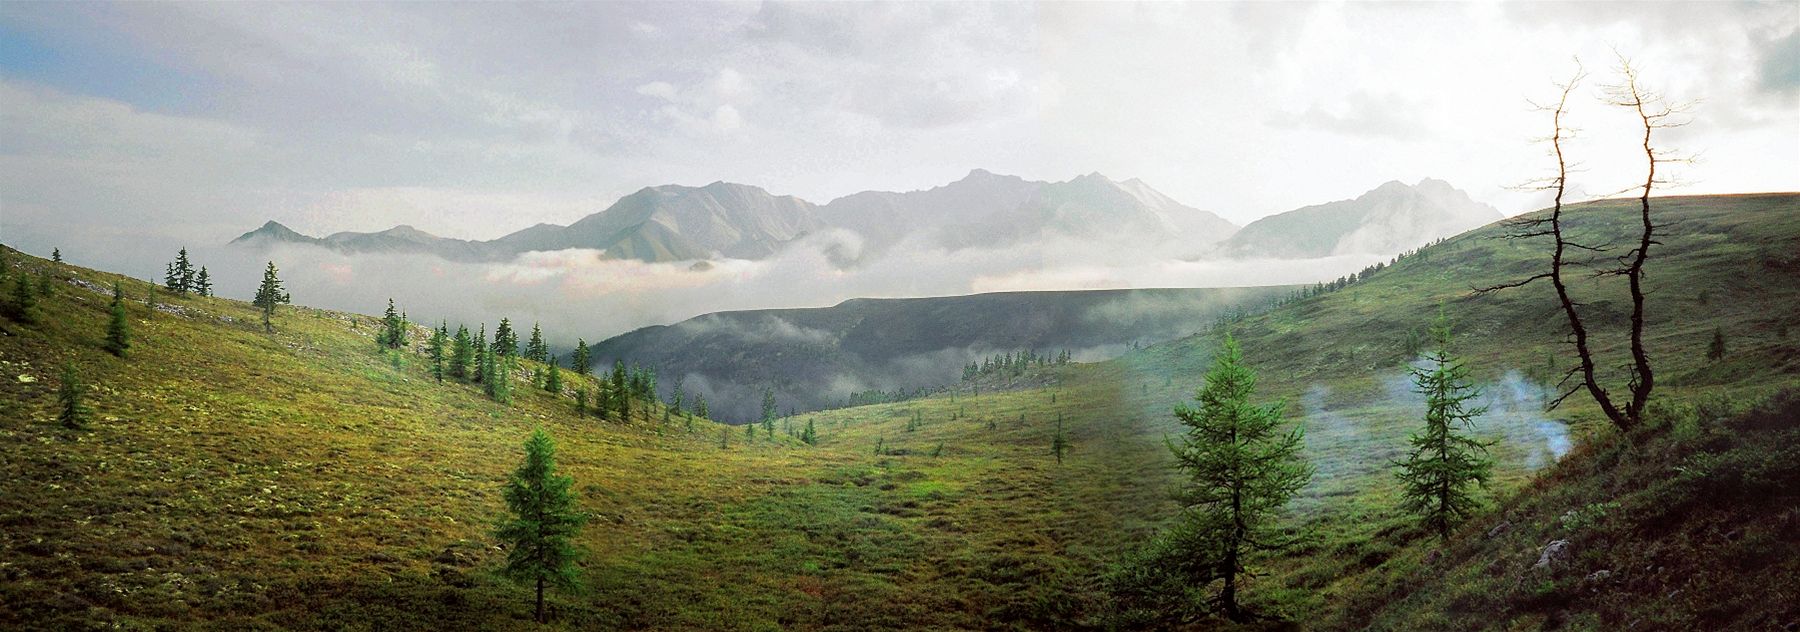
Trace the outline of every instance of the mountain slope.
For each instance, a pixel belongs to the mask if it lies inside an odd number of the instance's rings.
[[[1307,258],[1356,253],[1389,254],[1410,250],[1439,238],[1453,235],[1501,219],[1502,215],[1492,207],[1470,199],[1467,194],[1442,181],[1428,178],[1412,186],[1392,180],[1354,199],[1310,206],[1267,217],[1250,223],[1221,246],[1224,253],[1282,258]]]
[[[1003,293],[912,299],[854,299],[829,308],[755,310],[707,314],[674,325],[649,327],[607,339],[594,347],[597,365],[608,367],[615,358],[657,367],[668,390],[677,378],[686,379],[686,388],[702,391],[727,420],[754,420],[763,387],[775,387],[783,408],[804,411],[838,405],[854,392],[932,389],[956,383],[964,365],[995,355],[1029,349],[1048,355],[1067,350],[1083,361],[1121,354],[1132,344],[1168,340],[1201,330],[1230,310],[1254,308],[1288,294],[1291,287],[1255,288],[1113,290]]]
[[[756,186],[719,182],[700,187],[669,185],[644,188],[566,227],[543,223],[487,242],[439,238],[406,225],[375,233],[339,233],[323,238],[307,237],[273,221],[232,241],[248,247],[294,244],[316,245],[349,254],[418,253],[459,261],[504,261],[525,252],[581,248],[606,250],[607,256],[657,262],[724,258],[760,259],[772,256],[792,241],[830,227],[856,232],[873,253],[912,238],[927,247],[957,249],[1026,243],[1045,236],[1142,244],[1180,240],[1204,245],[1229,236],[1237,227],[1215,215],[1177,203],[1137,179],[1121,183],[1094,174],[1059,183],[1038,182],[976,170],[960,181],[928,190],[902,193],[864,192],[840,198],[823,207],[792,196],[776,196]]]

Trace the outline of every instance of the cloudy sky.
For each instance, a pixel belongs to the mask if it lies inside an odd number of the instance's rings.
[[[1698,100],[1692,125],[1668,136],[1670,144],[1703,157],[1680,174],[1694,193],[1800,189],[1800,10],[1796,3],[1060,4],[381,3],[37,3],[0,2],[0,239],[34,252],[76,245],[90,265],[155,275],[170,244],[218,244],[271,218],[313,234],[411,224],[444,236],[487,239],[539,222],[569,223],[644,185],[736,181],[819,202],[864,189],[910,190],[943,184],[977,168],[1055,181],[1096,170],[1119,179],[1138,176],[1176,199],[1240,223],[1307,204],[1353,197],[1387,180],[1440,177],[1509,213],[1528,210],[1537,200],[1510,187],[1542,173],[1543,117],[1528,106],[1581,60],[1593,75],[1578,104],[1584,191],[1600,193],[1626,188],[1641,168],[1631,157],[1630,119],[1595,99],[1619,51],[1633,57],[1648,82],[1677,100]]]

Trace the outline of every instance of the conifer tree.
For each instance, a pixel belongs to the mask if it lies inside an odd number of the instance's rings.
[[[476,338],[472,341],[474,355],[473,374],[470,378],[472,382],[485,384],[489,358],[491,352],[485,332],[485,322],[479,326]]]
[[[590,351],[584,339],[578,339],[578,344],[573,353],[572,358],[572,369],[577,375],[586,376],[590,373],[592,360]]]
[[[213,291],[209,273],[206,267],[202,266],[196,278],[196,292],[203,297],[209,297],[213,296]]]
[[[165,275],[165,282],[164,287],[170,291],[182,294],[185,294],[179,275],[173,262],[166,264]]]
[[[67,429],[76,430],[85,429],[90,412],[83,402],[86,392],[86,385],[82,383],[72,364],[64,363],[61,374],[61,382],[58,392],[59,411],[58,422]]]
[[[1063,428],[1062,416],[1059,413],[1058,418],[1056,431],[1053,437],[1052,444],[1052,452],[1056,459],[1058,464],[1062,464],[1065,453],[1068,447],[1068,443]]]
[[[517,339],[508,319],[503,318],[497,327],[492,346],[493,351],[504,357],[511,357],[516,355],[518,351]]]
[[[512,386],[511,377],[515,370],[517,359],[511,356],[500,356],[490,353],[487,357],[485,391],[494,401],[504,404],[510,403],[510,399]]]
[[[54,296],[55,288],[53,284],[52,271],[45,269],[40,271],[37,293],[39,296],[46,297]]]
[[[772,387],[765,387],[763,393],[760,422],[768,437],[772,439],[774,435],[774,430],[773,423],[777,413],[777,407],[775,398]]]
[[[574,393],[576,414],[577,418],[585,418],[588,410],[588,397],[585,385],[577,387]]]
[[[720,427],[720,433],[719,446],[721,450],[728,449],[729,441],[729,432],[726,428]]]
[[[527,348],[527,358],[539,362],[545,362],[548,355],[548,350],[543,339],[540,328],[538,323],[534,323],[533,327]]]
[[[744,425],[745,433],[745,441],[747,447],[752,442],[753,442],[756,436],[756,423],[748,423]]]
[[[387,349],[399,349],[406,345],[406,324],[404,319],[396,309],[394,301],[391,297],[384,313],[381,331],[377,335],[377,340],[379,347]]]
[[[452,341],[448,371],[451,376],[461,379],[467,379],[470,375],[470,365],[473,359],[474,351],[466,327],[460,325]]]
[[[535,585],[536,594],[535,618],[540,623],[547,622],[544,593],[547,587],[574,589],[578,584],[577,570],[574,563],[579,554],[572,541],[585,521],[585,516],[576,506],[572,489],[572,478],[557,473],[554,442],[539,428],[525,443],[526,458],[509,480],[503,492],[510,514],[498,527],[495,535],[506,544],[507,555],[503,572],[507,577]]]
[[[56,263],[62,263],[63,259],[59,248],[53,248],[52,261]]]
[[[683,391],[684,378],[678,377],[674,384],[670,402],[670,406],[675,414],[682,414],[685,395]]]
[[[694,413],[703,418],[709,418],[709,410],[703,393],[695,393]]]
[[[185,296],[196,288],[195,277],[195,271],[188,257],[186,249],[182,248],[179,252],[174,267],[177,283],[176,287],[172,288],[179,294]]]
[[[253,305],[261,309],[264,324],[266,331],[273,331],[272,320],[276,307],[281,304],[291,303],[291,296],[283,291],[283,287],[277,275],[278,271],[274,263],[269,260],[262,281],[253,299]]]
[[[27,324],[37,323],[36,300],[36,295],[31,287],[29,277],[25,274],[19,274],[15,282],[9,306],[9,315],[16,321]]]
[[[115,280],[113,299],[110,306],[110,317],[104,349],[117,357],[124,357],[130,346],[128,324],[124,303],[124,296],[122,285]]]
[[[1454,527],[1474,513],[1478,503],[1471,488],[1487,483],[1492,465],[1486,454],[1487,445],[1467,436],[1464,431],[1473,430],[1473,419],[1483,414],[1486,407],[1465,408],[1466,404],[1481,395],[1469,377],[1469,368],[1451,354],[1451,324],[1442,309],[1430,331],[1436,347],[1427,354],[1425,367],[1411,369],[1416,391],[1426,396],[1425,427],[1410,437],[1412,449],[1405,461],[1395,463],[1399,468],[1396,474],[1402,484],[1402,506],[1419,515],[1424,526],[1446,541]]]
[[[619,422],[629,422],[630,398],[626,383],[627,379],[626,367],[622,359],[617,359],[610,375],[612,387],[610,395],[617,409]]]
[[[563,382],[560,374],[559,363],[559,359],[553,356],[545,358],[548,363],[548,373],[544,387],[546,391],[555,394],[560,394],[562,389]]]
[[[433,329],[432,335],[428,340],[427,351],[431,364],[431,374],[437,382],[443,383],[445,373],[446,347],[448,342],[447,323],[441,323],[440,327]]]
[[[1709,345],[1707,356],[1710,361],[1716,362],[1725,358],[1728,353],[1728,349],[1722,328],[1716,327]]]
[[[816,432],[814,420],[809,418],[806,423],[801,435],[801,440],[808,445],[816,445]]]
[[[1195,583],[1223,582],[1216,601],[1218,611],[1233,621],[1246,621],[1250,616],[1238,602],[1238,582],[1246,572],[1245,557],[1255,551],[1279,550],[1292,542],[1279,542],[1271,531],[1272,516],[1311,478],[1312,470],[1301,458],[1302,434],[1299,429],[1281,434],[1283,402],[1260,406],[1250,403],[1255,387],[1255,372],[1245,365],[1237,342],[1228,334],[1197,396],[1198,408],[1179,403],[1173,413],[1186,428],[1179,443],[1168,444],[1180,467],[1189,477],[1180,494],[1186,508],[1181,518],[1196,537],[1182,539],[1197,549],[1190,554],[1207,558],[1195,568],[1202,575],[1190,578]]]

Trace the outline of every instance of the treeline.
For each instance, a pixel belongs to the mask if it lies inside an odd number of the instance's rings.
[[[1428,248],[1446,242],[1448,237],[1437,239],[1417,248],[1400,253],[1386,262],[1377,262],[1358,271],[1332,280],[1300,287],[1283,296],[1252,306],[1233,306],[1214,319],[1213,331],[1224,331],[1231,325],[1241,322],[1251,316],[1334,292],[1367,280],[1400,262],[1425,256]],[[1408,343],[1413,353],[1424,339],[1420,338],[1414,343]],[[1411,330],[1408,334],[1419,337],[1417,330]]]
[[[972,361],[963,368],[962,381],[972,381],[989,376],[1018,377],[1028,369],[1067,365],[1071,360],[1071,353],[1065,349],[1052,356],[1039,355],[1034,349],[1024,349],[1015,353],[1009,352],[985,358],[979,363]]]

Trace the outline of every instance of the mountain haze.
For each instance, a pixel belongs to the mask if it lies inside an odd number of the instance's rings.
[[[1412,186],[1392,180],[1356,198],[1309,206],[1253,221],[1221,246],[1227,255],[1266,256],[1280,258],[1310,258],[1344,254],[1394,254],[1501,219],[1503,215],[1493,207],[1478,202],[1441,180],[1427,178]]]

